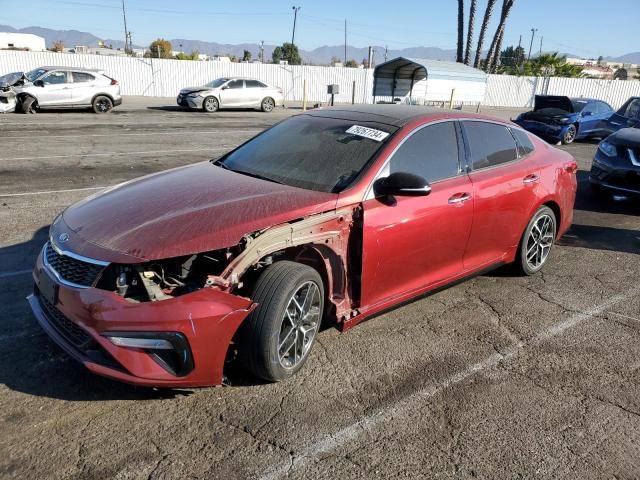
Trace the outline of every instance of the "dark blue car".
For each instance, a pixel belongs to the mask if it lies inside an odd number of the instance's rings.
[[[623,128],[627,128],[631,127],[640,128],[640,97],[631,97],[618,111],[611,116],[607,122],[606,126],[608,133],[613,133]]]
[[[566,96],[536,95],[535,99],[534,110],[520,115],[513,121],[523,128],[553,143],[561,142],[566,145],[577,139],[592,137],[604,137],[610,133],[607,128],[607,121],[614,112],[613,108],[604,101],[586,98],[571,98]]]

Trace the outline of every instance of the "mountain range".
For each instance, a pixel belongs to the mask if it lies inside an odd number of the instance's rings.
[[[44,38],[48,47],[52,47],[54,42],[61,40],[66,47],[81,45],[96,47],[101,40],[106,45],[117,49],[122,48],[124,44],[123,40],[109,39],[102,39],[90,33],[73,30],[57,30],[34,26],[18,29],[5,25],[0,25],[0,32],[31,33]],[[213,55],[234,55],[242,58],[244,50],[250,51],[254,59],[258,58],[259,46],[255,44],[226,44],[197,40],[181,39],[169,39],[175,51],[183,51],[188,53],[194,51],[204,54]],[[387,55],[388,59],[400,56],[454,61],[456,53],[455,49],[443,49],[436,47],[412,47],[399,50],[388,50]],[[333,58],[344,59],[344,44],[335,46],[324,46],[309,50],[299,49],[304,63],[317,64],[330,64]],[[355,59],[358,63],[368,57],[368,47],[356,47],[347,45],[347,59]],[[640,51],[628,53],[618,57],[605,57],[605,60],[628,63],[640,63]],[[374,46],[374,61],[378,63],[384,62],[385,52],[384,47]],[[275,45],[264,44],[265,59],[270,59]],[[134,44],[134,48],[146,48]],[[577,55],[565,54],[574,58]]]

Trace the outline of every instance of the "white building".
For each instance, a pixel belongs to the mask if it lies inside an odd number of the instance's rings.
[[[16,33],[10,32],[0,32],[0,49],[14,49],[34,51],[46,51],[46,44],[44,38],[31,34]]]

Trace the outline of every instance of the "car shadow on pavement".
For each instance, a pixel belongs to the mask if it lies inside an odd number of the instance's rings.
[[[640,255],[640,231],[634,230],[586,225],[574,224],[569,231],[559,240],[558,245],[563,246],[576,247],[636,254]]]

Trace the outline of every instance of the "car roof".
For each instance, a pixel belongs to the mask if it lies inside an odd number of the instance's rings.
[[[41,69],[49,71],[54,70],[63,70],[80,71],[98,73],[100,73],[104,70],[97,69],[93,69],[81,67],[67,66],[43,66],[41,67],[37,67],[37,69]]]
[[[554,95],[548,94],[550,95],[535,95],[538,97],[557,97],[555,98],[563,97],[567,98],[572,101],[589,102],[596,101],[600,101],[604,102],[604,100],[596,99],[597,98],[577,97],[571,97],[563,95]]]
[[[362,105],[350,105],[322,108],[305,112],[308,115],[326,117],[338,117],[346,120],[359,121],[367,121],[390,125],[398,127],[402,127],[414,120],[419,119],[423,120],[449,118],[453,120],[457,119],[474,118],[510,125],[511,123],[499,118],[478,114],[425,106],[389,104],[366,104]]]

